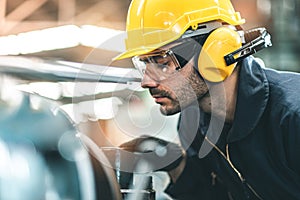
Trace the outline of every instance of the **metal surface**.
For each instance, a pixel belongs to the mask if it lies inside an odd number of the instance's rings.
[[[52,61],[44,60],[36,58],[29,58],[18,56],[0,56],[0,73],[10,75],[19,79],[40,82],[40,81],[61,82],[101,82],[122,83],[126,84],[130,82],[140,82],[141,78],[138,73],[135,69],[127,68],[121,68],[109,66],[104,66],[81,63],[70,62],[62,61]]]
[[[1,157],[4,162],[0,170],[0,199],[71,199],[78,200],[82,199],[91,200],[103,199],[101,200],[121,199],[120,193],[116,179],[113,175],[113,171],[106,166],[101,165],[100,161],[96,160],[90,153],[78,136],[78,132],[75,125],[63,111],[57,107],[57,105],[38,97],[29,95],[23,95],[20,102],[12,105],[0,98],[1,105],[0,110],[2,114],[0,118],[0,153]]]

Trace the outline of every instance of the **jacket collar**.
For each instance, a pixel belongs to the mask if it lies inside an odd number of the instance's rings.
[[[242,61],[240,64],[240,72],[238,86],[237,102],[236,106],[235,117],[233,123],[232,128],[228,134],[227,138],[227,142],[234,142],[243,138],[247,136],[255,127],[259,121],[266,107],[269,96],[269,85],[264,71],[259,63],[254,57],[250,56]]]

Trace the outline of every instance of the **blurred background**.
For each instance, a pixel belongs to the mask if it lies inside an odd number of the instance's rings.
[[[65,77],[80,72],[99,71],[91,75],[99,75],[103,78],[105,74],[123,77],[136,78],[131,61],[127,59],[120,61],[112,62],[112,58],[119,54],[124,48],[121,43],[124,35],[126,15],[130,0],[0,0],[0,70],[12,67],[25,67],[25,70],[35,69],[39,72],[54,72]],[[30,97],[39,96],[54,104],[68,114],[77,129],[99,147],[115,147],[133,138],[147,134],[174,142],[178,142],[176,127],[178,115],[166,117],[161,115],[158,107],[150,96],[147,91],[140,88],[138,81],[131,81],[116,83],[98,81],[90,82],[55,81],[43,80],[31,80],[13,77],[0,73],[0,108],[8,111],[1,114],[0,124],[1,130],[7,126],[9,131],[12,126],[20,130],[30,124],[35,124],[35,118],[24,121],[24,115],[17,116],[25,110],[14,113],[7,106],[21,102],[21,97],[12,90],[21,91]],[[244,30],[260,27],[266,27],[271,34],[273,46],[256,54],[265,61],[266,67],[282,70],[300,72],[300,43],[298,39],[300,32],[300,0],[231,0],[236,9],[247,22],[243,26]],[[40,129],[36,123],[37,137],[45,138],[44,142],[49,142],[48,137],[42,134],[48,129],[57,125],[55,120],[51,123],[46,122]],[[7,115],[12,114],[16,115],[17,120],[23,122],[10,125],[1,120]],[[31,98],[22,106],[34,113],[42,108],[35,106]],[[0,165],[0,177],[7,172]],[[110,38],[115,38],[119,42],[111,42]],[[60,134],[58,134],[56,140],[61,141]],[[73,129],[73,124],[64,129]],[[39,165],[42,170],[45,165]],[[54,147],[58,141],[54,140]],[[59,174],[64,173],[61,168]],[[12,166],[7,167],[12,170]]]
[[[272,36],[273,47],[265,51],[259,52],[256,56],[263,58],[266,63],[266,67],[299,72],[300,68],[299,64],[300,62],[299,52],[300,44],[298,37],[300,30],[300,20],[299,16],[300,6],[300,2],[296,0],[231,0],[236,9],[246,19],[246,23],[243,27],[247,29],[252,27],[265,26]]]

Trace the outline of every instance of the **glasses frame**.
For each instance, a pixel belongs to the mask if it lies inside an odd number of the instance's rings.
[[[160,64],[156,62],[154,57],[159,56],[169,56],[171,60],[174,64],[176,66],[174,70],[174,72],[179,71],[188,63],[197,52],[198,51],[200,52],[200,44],[193,38],[186,38],[179,41],[178,41],[172,46],[168,48],[170,49],[165,50],[163,49],[151,52],[147,54],[140,55],[132,57],[132,61],[136,69],[140,72],[143,77],[145,73],[147,66],[147,60],[148,62],[149,63],[153,63],[154,65],[158,65]],[[155,78],[161,80],[169,77],[164,77],[162,78]],[[166,76],[168,76],[172,74],[171,72],[170,74]]]
[[[148,63],[152,64],[162,69],[161,71],[163,72],[163,67],[161,66],[166,66],[168,65],[160,64],[157,62],[156,62],[154,57],[161,56],[159,57],[164,57],[168,56],[169,57],[171,62],[173,63],[175,67],[173,72],[179,71],[182,68],[179,63],[176,57],[176,56],[171,49],[167,49],[169,50],[164,50],[156,51],[146,54],[139,56],[134,56],[132,59],[132,61],[135,67],[141,74],[143,76],[145,75],[147,66],[149,65]],[[162,78],[155,78],[161,80],[167,78],[173,74],[174,73],[166,74],[167,75]]]

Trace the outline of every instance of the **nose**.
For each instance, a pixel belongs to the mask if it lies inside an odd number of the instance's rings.
[[[145,73],[143,76],[142,82],[141,83],[141,87],[144,88],[153,88],[158,86],[159,84],[159,82],[155,80]]]

